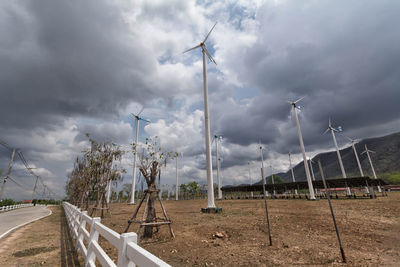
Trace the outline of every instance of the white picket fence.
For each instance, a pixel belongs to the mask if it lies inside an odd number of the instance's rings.
[[[92,218],[87,215],[87,211],[82,211],[75,206],[67,202],[63,202],[63,205],[67,219],[72,235],[76,242],[76,248],[82,255],[85,260],[85,266],[95,266],[96,259],[103,266],[127,266],[132,267],[136,265],[153,267],[158,266],[171,266],[155,256],[137,244],[138,239],[137,234],[133,232],[120,234],[100,223],[101,219],[98,217]],[[101,247],[98,242],[99,234],[116,248],[118,251],[118,257],[117,264],[111,259]],[[89,231],[86,230],[86,225],[90,226]],[[84,239],[87,243],[88,247],[85,246]]]
[[[28,204],[20,204],[5,206],[0,207],[0,212],[4,211],[8,211],[20,208],[33,206],[34,205],[30,203]]]

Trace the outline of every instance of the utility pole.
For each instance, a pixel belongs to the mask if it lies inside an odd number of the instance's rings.
[[[5,185],[6,183],[12,168],[13,160],[15,155],[16,149],[13,149],[12,153],[8,167],[8,169],[5,175],[3,183],[1,188],[0,195],[0,200],[2,200],[3,194],[5,189]]]

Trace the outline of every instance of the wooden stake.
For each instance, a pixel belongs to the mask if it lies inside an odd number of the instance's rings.
[[[327,193],[327,197],[331,213],[337,236],[340,248],[340,250],[343,262],[346,263],[345,253],[344,252],[340,235],[337,225],[334,213],[332,206],[330,197],[330,193],[327,189],[327,187],[324,174],[321,171],[321,175],[323,182],[325,190]],[[320,170],[322,170],[322,166],[320,161],[318,158],[318,162]]]

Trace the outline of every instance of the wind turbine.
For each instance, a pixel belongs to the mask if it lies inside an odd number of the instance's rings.
[[[139,124],[140,120],[150,123],[150,121],[143,118],[139,116],[142,112],[144,108],[143,106],[141,110],[137,115],[136,113],[136,115],[132,113],[132,115],[136,120],[136,134],[135,149],[134,154],[133,173],[132,184],[131,191],[131,195],[130,204],[135,204],[135,195],[136,179],[136,175],[137,155],[137,148],[138,142],[139,128]]]
[[[372,162],[369,152],[374,153],[375,153],[374,151],[370,150],[368,150],[366,143],[365,145],[365,151],[362,152],[361,154],[362,154],[366,153],[368,157],[371,168],[375,179],[377,179],[376,173],[373,165]],[[380,192],[381,194],[382,191],[380,186],[378,186],[378,192]]]
[[[274,184],[274,180],[273,171],[272,165],[270,165],[271,173],[271,178],[272,184]],[[274,188],[273,192],[274,198],[276,194],[276,190]]]
[[[358,154],[355,147],[356,140],[352,139],[348,137],[346,137],[351,143],[356,159],[359,169],[361,177],[364,177],[364,175],[359,159]]]
[[[315,197],[313,185],[311,180],[310,171],[308,167],[303,140],[303,139],[299,122],[296,109],[298,109],[299,108],[295,105],[300,101],[305,97],[303,97],[295,101],[287,101],[292,105],[292,109],[294,113],[295,117],[298,134],[300,145],[302,152],[304,166],[308,185],[310,194],[310,198],[311,200],[315,200],[316,199]]]
[[[248,167],[249,175],[250,185],[252,185],[251,171],[250,164],[250,160],[248,163]],[[254,194],[253,195],[253,191],[251,191],[251,198],[253,198]]]
[[[222,135],[220,135],[214,134],[214,138],[216,146],[216,159],[217,171],[218,189],[218,199],[222,199],[221,181],[220,176],[220,161],[218,147],[218,142],[223,139]]]
[[[356,148],[355,146],[356,140],[352,139],[348,137],[346,137],[351,143],[354,153],[359,169],[361,177],[364,177],[364,175],[360,162],[357,151],[356,152]],[[366,188],[366,193],[369,194],[369,189],[366,185],[365,190]]]
[[[263,188],[264,186],[263,190],[265,192],[265,196],[268,196],[268,191],[265,190],[265,189],[264,185],[265,186],[264,167],[263,152],[263,148],[261,144],[261,141],[259,145],[260,152],[261,164],[262,182]]]
[[[294,173],[291,162],[291,154],[290,152],[288,153],[289,157],[289,161],[292,178],[292,181],[295,182],[295,178]],[[295,189],[295,195],[298,195],[297,189]]]
[[[213,182],[212,165],[211,149],[210,138],[210,126],[209,119],[208,96],[207,78],[206,69],[206,54],[212,63],[216,64],[216,62],[210,54],[206,48],[205,43],[213,30],[217,23],[214,24],[214,25],[206,36],[204,40],[198,45],[183,52],[184,53],[191,51],[198,48],[201,48],[202,52],[203,65],[204,97],[204,113],[205,135],[206,157],[207,180],[208,188],[207,187],[208,195],[208,209],[216,209],[214,198]]]
[[[343,127],[339,126],[336,128],[332,127],[331,123],[331,119],[329,117],[329,123],[328,127],[323,134],[327,133],[328,131],[332,131],[331,132],[336,150],[338,158],[339,163],[341,170],[343,178],[347,178],[343,164],[338,146],[336,140],[335,136],[335,132],[342,132],[342,128]],[[348,187],[346,187],[346,195],[350,196],[351,195],[350,188]]]
[[[176,180],[175,195],[175,199],[177,202],[178,198],[179,191],[178,180],[178,161],[179,153],[177,152],[175,152],[176,168]],[[183,157],[183,153],[181,153],[182,158]]]
[[[314,180],[315,182],[315,177],[313,169],[312,163],[316,163],[311,159],[313,158],[309,157],[308,160],[311,172],[313,182]]]

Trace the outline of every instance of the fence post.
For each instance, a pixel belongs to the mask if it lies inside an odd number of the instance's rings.
[[[100,217],[96,217],[92,219],[92,222],[90,228],[90,237],[87,252],[87,257],[85,261],[85,266],[90,266],[92,262],[93,264],[95,263],[96,255],[94,251],[93,244],[93,242],[97,242],[98,241],[99,233],[95,228],[95,224],[98,223],[100,223],[101,219]]]
[[[132,242],[137,243],[137,234],[132,232],[128,233],[125,233],[121,234],[120,239],[120,243],[118,249],[118,257],[117,266],[120,267],[126,267],[124,266],[130,267],[134,267],[136,266],[132,261],[131,262],[127,256],[127,246],[128,242]]]
[[[83,241],[83,231],[81,230],[85,229],[86,224],[86,220],[84,219],[83,218],[84,215],[87,215],[87,211],[83,211],[81,214],[80,227],[79,225],[78,232],[78,236],[76,242],[76,249],[80,248],[79,247],[78,245],[80,241]]]

